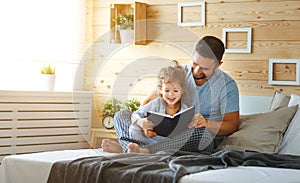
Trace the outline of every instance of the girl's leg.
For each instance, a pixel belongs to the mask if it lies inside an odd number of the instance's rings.
[[[137,143],[141,145],[146,145],[158,142],[164,139],[166,138],[161,136],[156,135],[155,137],[149,138],[151,137],[146,137],[143,132],[141,127],[140,127],[136,124],[131,124],[129,130],[129,134],[131,139],[139,141]],[[141,143],[138,143],[139,142]]]
[[[129,128],[131,124],[131,116],[132,112],[129,110],[122,110],[116,113],[115,112],[114,121],[114,127],[116,131],[116,134],[118,138],[118,140],[123,151],[123,152],[127,152],[127,145],[131,142],[129,142],[125,140],[121,140],[121,137],[130,138],[129,133]]]
[[[144,146],[143,147],[147,149],[152,153],[159,152],[157,151],[163,150],[174,149],[188,151],[207,151],[212,152],[213,150],[213,138],[211,133],[209,132],[204,128],[191,128],[193,129],[188,129],[179,134],[175,136],[166,138],[166,139],[159,142]]]

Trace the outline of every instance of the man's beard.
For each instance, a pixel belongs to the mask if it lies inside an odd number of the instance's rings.
[[[200,80],[208,78],[207,77],[205,74],[199,78],[194,77],[194,74],[193,77],[195,80]]]
[[[193,73],[194,69],[192,67],[192,73],[194,80],[200,80],[208,78],[207,77],[204,73],[201,77],[197,78],[195,77]]]

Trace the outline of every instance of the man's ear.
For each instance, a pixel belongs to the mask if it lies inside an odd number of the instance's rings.
[[[223,62],[224,61],[220,61],[218,65],[219,66],[221,66]]]

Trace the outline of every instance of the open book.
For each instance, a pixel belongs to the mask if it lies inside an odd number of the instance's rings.
[[[168,136],[172,136],[185,129],[187,129],[187,125],[191,122],[193,117],[195,113],[195,109],[194,106],[193,106],[174,114],[176,115],[171,116],[167,114],[160,113],[151,111],[147,111],[148,115],[147,119],[155,124],[154,125],[154,129],[153,129],[157,134],[158,135],[167,137]]]

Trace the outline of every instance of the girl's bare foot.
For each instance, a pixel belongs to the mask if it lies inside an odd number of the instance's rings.
[[[103,139],[102,142],[102,146],[101,144],[103,151],[107,152],[116,153],[123,153],[123,151],[120,145],[118,145],[120,144],[112,140],[107,139]]]
[[[131,152],[144,154],[148,154],[150,153],[148,149],[144,148],[141,148],[138,144],[134,143],[130,143],[129,145],[128,143],[127,149],[128,147],[128,152]]]

